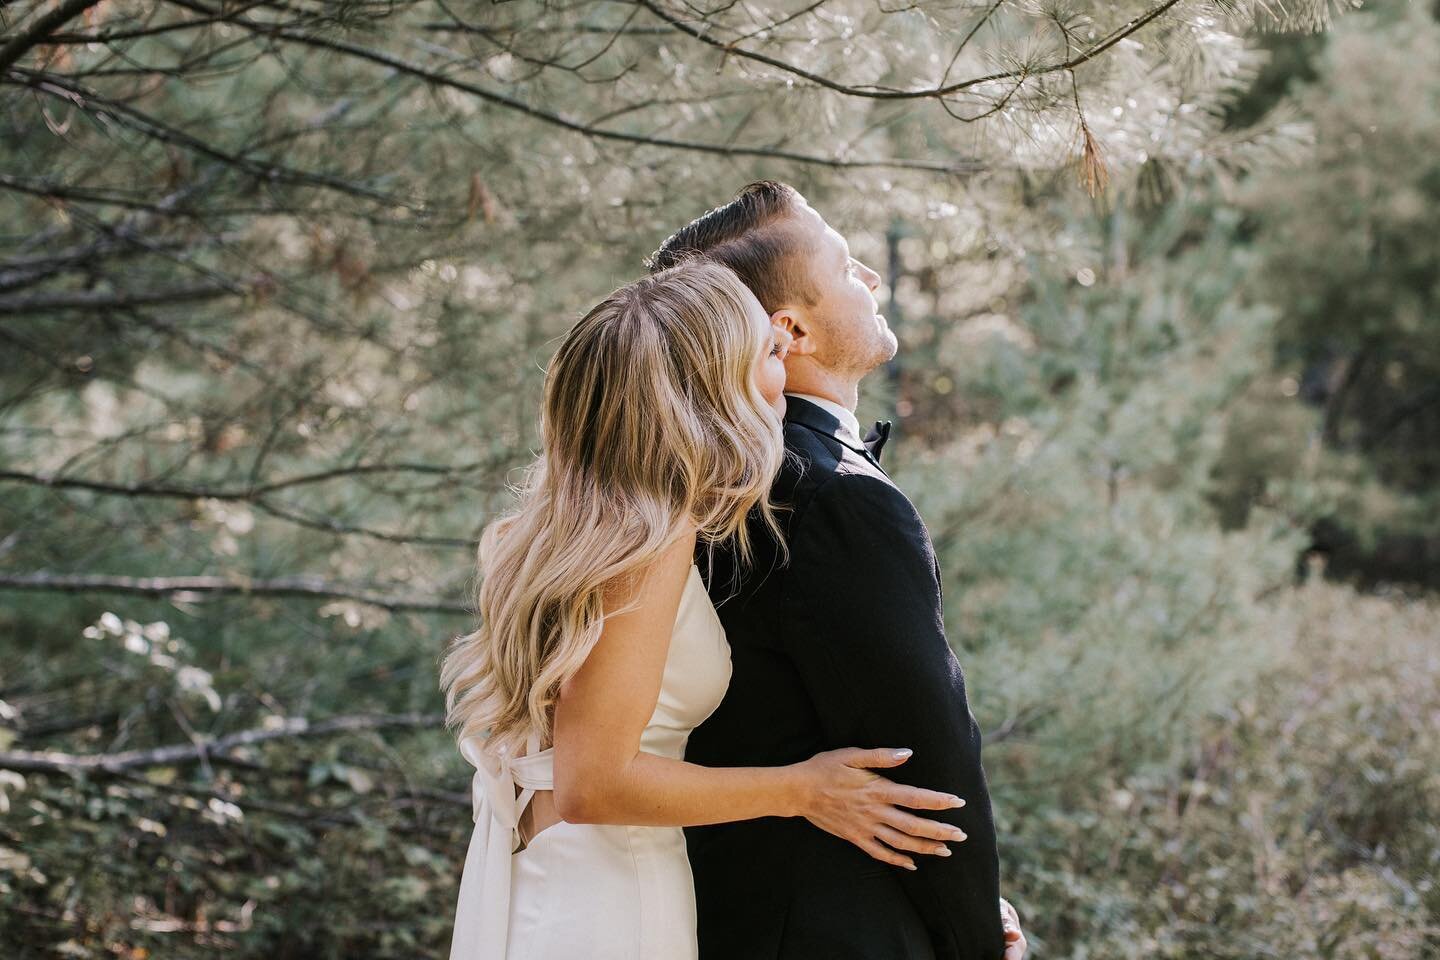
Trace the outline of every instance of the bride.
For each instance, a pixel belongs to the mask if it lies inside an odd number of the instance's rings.
[[[681,826],[798,815],[884,861],[914,868],[909,858],[875,839],[882,833],[910,852],[946,855],[951,827],[898,809],[945,809],[964,802],[948,794],[897,784],[867,769],[898,766],[910,752],[891,748],[835,750],[783,767],[707,768],[682,761],[688,735],[720,704],[730,677],[730,656],[724,633],[694,559],[696,549],[732,539],[739,555],[749,557],[744,519],[753,509],[779,538],[778,505],[769,502],[769,487],[782,461],[783,359],[788,341],[739,277],[719,263],[695,258],[620,288],[584,316],[567,335],[547,370],[541,424],[543,452],[529,469],[516,509],[489,524],[479,543],[479,629],[452,642],[440,668],[449,725],[457,730],[460,752],[474,767],[474,828],[462,876],[451,949],[451,960],[688,960],[697,956],[694,889]]]

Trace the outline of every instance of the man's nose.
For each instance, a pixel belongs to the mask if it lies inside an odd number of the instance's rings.
[[[881,278],[880,274],[867,266],[861,265],[867,276],[867,285],[872,292],[878,289],[881,284]]]

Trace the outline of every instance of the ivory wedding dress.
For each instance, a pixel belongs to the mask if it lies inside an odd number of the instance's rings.
[[[516,823],[536,790],[553,789],[553,749],[540,750],[533,734],[525,756],[503,757],[484,750],[481,737],[465,738],[459,745],[463,756],[476,767],[472,789],[474,828],[461,880],[450,958],[456,960],[690,960],[697,957],[694,885],[681,827],[556,823],[542,830],[522,851]],[[682,760],[690,732],[717,708],[731,679],[730,648],[697,566],[692,565],[675,621],[656,707],[641,736],[641,751]]]

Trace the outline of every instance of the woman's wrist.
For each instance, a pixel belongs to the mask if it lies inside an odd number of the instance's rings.
[[[780,804],[779,816],[796,817],[805,815],[809,809],[810,796],[809,781],[805,774],[805,765],[802,761],[775,769],[779,777],[778,797]]]

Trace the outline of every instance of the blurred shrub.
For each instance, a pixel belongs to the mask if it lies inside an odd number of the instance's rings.
[[[1217,957],[1421,958],[1440,951],[1440,884],[1440,743],[1434,736],[1440,710],[1440,604],[1364,595],[1316,579],[1301,590],[1279,592],[1245,640],[1264,650],[1266,664],[1236,688],[1233,706],[1202,719],[1183,741],[1184,754],[1173,764],[1067,784],[1057,807],[1028,803],[1024,794],[1011,794],[1002,808],[1007,885],[1016,893],[1042,957]]]

